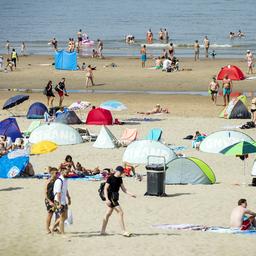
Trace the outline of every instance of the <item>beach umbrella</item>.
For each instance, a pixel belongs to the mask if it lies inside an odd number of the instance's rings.
[[[103,102],[100,106],[101,108],[106,109],[112,111],[119,111],[126,110],[127,108],[124,104],[118,101],[105,101],[107,102]]]
[[[33,154],[44,154],[55,151],[57,148],[57,144],[53,143],[55,142],[47,141],[41,141],[41,142],[34,144],[31,146],[31,150],[30,153]]]
[[[7,110],[11,108],[20,104],[29,99],[29,96],[27,95],[18,95],[14,96],[10,98],[5,102],[3,106],[3,110]]]
[[[239,157],[240,157],[241,161],[242,159],[244,163],[244,177],[245,175],[245,160],[248,156],[248,154],[256,153],[256,142],[252,143],[244,141],[242,141],[237,143],[236,143],[220,151],[220,153],[224,154],[225,155],[233,155]]]
[[[82,101],[78,101],[73,103],[67,108],[70,110],[74,111],[79,110],[83,110],[89,107],[91,104],[90,102]]]

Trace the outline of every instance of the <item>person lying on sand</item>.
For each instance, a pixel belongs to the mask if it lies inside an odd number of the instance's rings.
[[[145,114],[147,115],[160,113],[164,113],[168,114],[169,112],[167,108],[163,108],[159,105],[161,104],[156,104],[156,105],[151,111],[145,112],[137,112],[137,114]]]
[[[238,206],[233,209],[231,213],[230,222],[230,226],[233,228],[238,228],[241,230],[248,230],[253,229],[256,227],[256,223],[255,216],[256,218],[256,213],[251,211],[252,210],[247,209],[247,200],[245,199],[240,199],[238,202]]]
[[[88,169],[82,166],[81,163],[77,162],[76,166],[74,167],[76,167],[76,171],[74,172],[78,173],[76,172],[80,173],[79,172],[83,174],[84,175],[88,176],[95,175],[100,173],[100,170],[98,166],[96,167],[92,170],[93,169]]]

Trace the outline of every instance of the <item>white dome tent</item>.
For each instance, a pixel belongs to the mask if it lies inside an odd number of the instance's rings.
[[[58,145],[67,145],[78,144],[83,142],[82,138],[78,132],[73,128],[65,124],[59,123],[48,123],[50,124],[45,124],[40,126],[34,130],[32,132],[29,138],[29,142],[32,143],[37,143],[41,141],[51,141],[57,144]]]
[[[200,151],[206,152],[209,153],[218,153],[229,146],[241,141],[246,141],[251,143],[255,142],[254,141],[251,137],[244,133],[237,131],[227,130],[225,131],[218,131],[213,133],[209,135],[201,142],[200,147]]]
[[[126,162],[132,164],[147,164],[148,158],[148,156],[156,156],[155,158],[151,157],[150,161],[152,164],[152,158],[154,164],[161,164],[163,163],[163,159],[159,157],[164,157],[166,163],[177,157],[173,150],[168,147],[160,142],[156,141],[146,140],[137,140],[139,141],[135,141],[128,145],[123,155],[123,162]]]

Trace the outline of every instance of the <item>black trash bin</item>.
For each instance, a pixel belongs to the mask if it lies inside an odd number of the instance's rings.
[[[166,169],[164,165],[148,165],[146,166],[147,172],[147,193],[146,191],[145,195],[158,196],[166,196],[165,191],[165,183],[164,185],[165,179],[165,169]]]

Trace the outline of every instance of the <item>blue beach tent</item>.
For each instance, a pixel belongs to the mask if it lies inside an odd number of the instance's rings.
[[[60,113],[57,117],[55,121],[60,123],[67,124],[82,124],[82,122],[79,117],[78,117],[74,111],[67,111],[69,112]]]
[[[17,150],[11,152],[6,155],[2,156],[0,159],[0,178],[13,178],[19,176],[25,169],[29,162],[29,158],[28,155],[24,154],[24,152],[20,152],[23,150]]]
[[[154,128],[150,130],[146,138],[148,140],[159,141],[161,139],[162,133],[162,129],[158,128]]]
[[[65,70],[77,70],[77,53],[75,52],[67,52],[63,50],[59,51],[56,51],[55,54],[55,67],[56,69]]]
[[[36,102],[34,103],[30,106],[28,111],[27,114],[27,119],[44,119],[44,113],[47,112],[48,114],[48,110],[47,108],[43,103],[39,102]]]
[[[16,138],[21,138],[22,136],[21,132],[15,118],[8,118],[0,122],[0,135],[4,135],[11,138],[12,141],[14,142]]]

